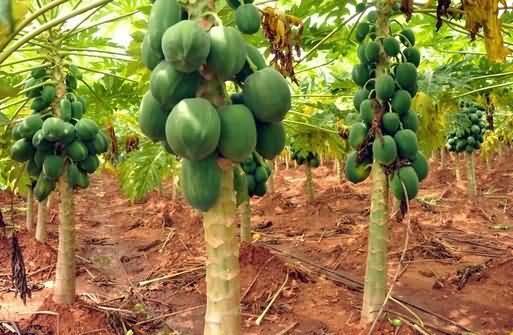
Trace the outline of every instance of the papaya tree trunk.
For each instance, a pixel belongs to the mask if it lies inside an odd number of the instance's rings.
[[[487,172],[491,172],[491,168],[492,166],[491,164],[492,158],[490,157],[486,159],[486,166]]]
[[[34,217],[33,219],[34,207],[33,190],[31,186],[29,186],[27,194],[27,198],[26,203],[27,201],[26,221],[26,229],[31,233],[34,229]]]
[[[178,196],[179,190],[178,191],[179,185],[179,183],[178,176],[173,176],[172,181],[172,201],[176,201]]]
[[[241,206],[241,225],[240,229],[241,241],[247,242],[251,242],[251,206],[249,198],[248,200],[242,203]]]
[[[278,168],[277,169],[278,164],[277,163],[278,159],[277,158],[273,161],[267,161],[268,166],[272,169],[271,174],[268,179],[267,182],[267,193],[270,194],[274,193],[275,189],[274,178]]]
[[[370,216],[368,234],[368,249],[364,287],[363,301],[361,313],[361,320],[362,324],[367,324],[373,322],[385,300],[387,288],[387,260],[388,238],[388,179],[384,172],[383,166],[374,160],[372,167],[372,186]],[[391,2],[384,0],[377,0],[376,5],[377,14],[376,31],[378,38],[388,36],[389,32],[388,20],[390,15],[390,8]],[[376,77],[379,78],[387,73],[388,65],[388,61],[382,50],[376,68]]]
[[[374,162],[372,169],[372,188],[370,218],[368,237],[368,249],[364,288],[363,303],[361,317],[363,323],[371,323],[375,318],[386,296],[387,282],[388,217],[388,182],[382,167],[379,163]]]
[[[456,181],[458,184],[461,180],[461,176],[459,162],[459,155],[457,152],[454,156],[454,163],[453,163],[455,175]]]
[[[285,155],[285,167],[287,171],[289,168],[289,155],[287,152]]]
[[[58,181],[60,197],[59,216],[59,240],[56,270],[56,280],[53,298],[57,304],[73,304],[75,297],[76,278],[75,267],[75,237],[73,196],[73,188],[68,184],[67,162],[64,167],[64,172]],[[56,98],[52,104],[55,116],[60,116],[61,111],[59,105],[60,100],[65,96],[66,92],[65,75],[63,71],[63,60],[55,55],[54,79],[57,83],[57,91]]]
[[[240,335],[241,326],[240,305],[240,280],[239,257],[239,244],[236,235],[235,214],[236,210],[233,185],[233,168],[223,171],[220,196],[215,205],[204,214],[203,222],[207,247],[207,263],[206,272],[207,300],[204,335]]]
[[[305,163],[305,173],[306,177],[305,184],[305,191],[307,198],[307,202],[311,203],[313,202],[315,197],[314,192],[314,188],[312,174],[311,168],[309,164]]]
[[[338,178],[338,179],[341,184],[344,180],[344,175],[345,161],[341,159],[337,159]]]
[[[441,169],[445,169],[446,162],[444,161],[446,161],[445,156],[445,148],[441,148],[440,151],[440,167]]]
[[[47,226],[48,214],[49,200],[51,194],[48,198],[38,203],[37,220],[36,231],[35,236],[36,240],[42,243],[46,243],[47,239]]]
[[[474,154],[465,152],[465,158],[467,170],[467,183],[468,195],[473,198],[477,195],[477,191],[476,178],[475,171]]]
[[[56,270],[56,281],[53,299],[58,304],[73,304],[75,297],[75,281],[76,277],[75,270],[75,230],[73,216],[73,193],[72,189],[67,181],[67,167],[59,182],[60,201],[59,218],[59,237],[58,254]]]

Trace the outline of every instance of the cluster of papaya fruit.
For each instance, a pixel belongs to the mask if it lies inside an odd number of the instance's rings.
[[[27,81],[30,85],[26,93],[27,97],[33,98],[32,105],[33,112],[13,127],[12,136],[16,141],[12,146],[10,150],[11,157],[18,162],[27,162],[27,173],[34,182],[34,194],[37,200],[42,201],[55,189],[57,180],[63,175],[66,169],[69,184],[73,187],[87,188],[89,184],[88,174],[94,173],[100,163],[97,155],[106,152],[108,148],[108,139],[94,121],[83,117],[86,108],[85,101],[82,97],[75,95],[74,91],[77,87],[77,68],[70,67],[66,80],[67,92],[60,100],[56,99],[57,90],[54,84],[37,84],[48,82],[47,68],[40,68],[32,71],[31,76]]]
[[[460,104],[460,111],[457,116],[453,126],[453,130],[448,134],[447,147],[449,151],[459,153],[464,152],[471,153],[476,150],[479,150],[483,140],[483,136],[489,127],[484,119],[485,112],[482,107],[472,102],[461,101]]]
[[[402,201],[413,199],[418,191],[419,184],[428,174],[428,165],[426,159],[418,150],[416,131],[418,127],[418,117],[411,107],[411,101],[417,91],[417,68],[420,63],[420,53],[415,47],[415,36],[412,30],[405,29],[396,34],[390,31],[391,36],[381,37],[376,36],[376,11],[370,11],[364,22],[360,22],[355,30],[356,39],[359,43],[357,53],[361,63],[354,66],[352,73],[352,79],[360,88],[355,95],[353,101],[360,120],[352,125],[348,140],[354,151],[348,155],[345,168],[347,179],[354,183],[362,182],[369,176],[373,159],[385,167],[385,171],[391,175],[391,189],[396,198]],[[383,56],[391,59],[390,72],[384,65],[378,70],[378,64]],[[378,71],[386,71],[378,75]],[[403,188],[404,183],[406,194]]]
[[[308,151],[306,153],[299,150],[293,149],[292,150],[291,158],[299,165],[301,165],[305,164],[312,168],[318,168],[320,165],[320,160],[318,154],[313,152]]]
[[[255,151],[249,158],[240,164],[243,174],[239,169],[235,169],[234,187],[238,195],[246,192],[249,197],[263,197],[267,192],[267,181],[272,174],[272,170],[268,164]]]
[[[139,124],[143,133],[154,141],[160,141],[167,151],[182,158],[182,184],[185,197],[194,208],[206,211],[214,205],[219,195],[222,172],[217,160],[223,158],[238,163],[245,161],[256,151],[265,159],[272,159],[282,151],[285,145],[285,133],[282,121],[291,106],[291,94],[286,80],[279,72],[268,66],[257,48],[245,42],[241,32],[233,27],[213,26],[207,29],[203,18],[189,19],[185,9],[175,0],[156,0],[153,4],[146,33],[141,50],[143,63],[151,70],[150,89],[143,97],[140,108]],[[226,81],[233,81],[243,91],[233,94],[229,100],[224,95]]]

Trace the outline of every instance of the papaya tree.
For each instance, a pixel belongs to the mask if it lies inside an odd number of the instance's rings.
[[[9,80],[16,80],[16,92],[7,98],[0,101],[0,109],[10,112],[10,108],[19,105],[14,112],[7,117],[6,131],[14,142],[10,146],[10,157],[15,161],[23,163],[24,177],[34,182],[33,195],[39,202],[41,224],[35,229],[39,241],[46,240],[46,231],[43,224],[46,220],[45,203],[52,192],[59,191],[59,242],[54,301],[60,304],[71,304],[75,298],[75,232],[73,216],[74,189],[89,187],[89,175],[95,172],[100,164],[99,156],[107,151],[110,139],[98,126],[95,121],[83,116],[89,109],[81,87],[94,92],[84,79],[82,70],[96,72],[100,71],[75,63],[74,58],[107,58],[112,61],[113,56],[102,56],[102,50],[92,52],[81,44],[89,41],[86,34],[95,32],[103,22],[85,28],[79,27],[93,17],[102,17],[108,9],[109,0],[103,0],[81,5],[65,1],[57,1],[47,4],[36,4],[31,15],[20,21],[1,42],[3,49],[0,53],[0,67],[9,69]],[[79,17],[78,24],[66,25],[67,21]],[[109,22],[121,19],[116,17]],[[96,46],[104,44],[97,41]],[[30,25],[31,31],[26,31]]]
[[[471,197],[477,197],[477,189],[475,167],[475,151],[479,150],[484,139],[484,136],[488,126],[485,120],[485,113],[484,108],[470,101],[461,101],[459,105],[460,111],[455,117],[452,131],[448,134],[447,146],[449,151],[465,154],[465,160],[467,168],[467,181],[468,195]]]
[[[398,10],[397,4],[387,1],[375,1],[375,9],[363,7],[359,9],[367,12],[364,20],[358,23],[355,30],[355,39],[358,43],[358,56],[360,63],[354,66],[352,72],[352,80],[360,87],[354,97],[354,106],[359,112],[361,121],[352,125],[348,141],[355,151],[349,155],[346,164],[346,177],[352,182],[357,183],[363,181],[371,174],[372,186],[367,262],[361,318],[363,323],[371,323],[378,315],[379,311],[385,300],[387,284],[388,189],[400,201],[403,212],[407,207],[406,203],[415,197],[418,191],[420,181],[426,177],[428,170],[428,165],[424,156],[419,152],[416,133],[418,126],[418,116],[411,108],[411,99],[417,92],[417,68],[420,63],[420,54],[415,45],[415,35],[412,30],[390,25],[390,16]]]
[[[158,0],[153,3],[141,51],[142,60],[151,73],[149,87],[140,104],[139,124],[142,132],[153,141],[161,143],[172,154],[181,159],[181,184],[185,198],[192,207],[203,212],[203,223],[207,248],[207,301],[204,335],[240,335],[240,308],[239,243],[235,233],[236,193],[248,194],[249,174],[241,173],[237,165],[251,158],[273,159],[284,149],[285,133],[282,122],[291,105],[291,94],[287,82],[280,73],[267,65],[260,51],[244,40],[243,34],[252,34],[260,29],[260,14],[252,4],[242,4],[237,1],[228,1],[228,5],[235,11],[237,28],[224,26],[212,3],[205,1],[182,3],[172,0]],[[239,183],[234,176],[234,166],[238,171],[239,181],[243,176],[247,183]],[[231,87],[239,91],[230,96],[226,93]],[[265,189],[265,181],[262,176],[259,192]]]

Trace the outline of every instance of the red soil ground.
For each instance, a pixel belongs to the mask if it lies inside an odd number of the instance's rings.
[[[76,221],[78,232],[78,302],[69,308],[54,305],[50,299],[56,254],[58,218],[52,215],[48,245],[39,244],[24,230],[19,234],[33,295],[26,308],[14,295],[9,282],[10,246],[8,239],[0,240],[0,320],[16,320],[23,334],[51,335],[115,334],[130,328],[137,334],[156,334],[164,325],[174,330],[171,334],[202,335],[205,292],[203,263],[205,258],[201,217],[180,201],[174,202],[166,195],[152,194],[140,203],[132,203],[121,195],[115,178],[106,173],[94,179],[91,189],[77,193],[76,202]],[[315,203],[307,204],[302,187],[305,173],[300,169],[280,170],[275,179],[276,191],[252,202],[255,243],[241,247],[243,335],[279,334],[282,330],[290,328],[286,334],[317,335],[367,334],[368,330],[359,326],[360,286],[365,270],[370,182],[357,185],[339,181],[331,165],[314,170],[316,195]],[[407,266],[394,287],[393,296],[425,310],[390,303],[388,308],[414,319],[421,318],[427,330],[434,334],[464,334],[464,328],[482,335],[508,335],[513,329],[513,166],[507,158],[496,160],[491,171],[478,164],[479,197],[471,201],[466,195],[465,181],[456,181],[452,168],[440,170],[435,162],[418,198],[411,205]],[[394,276],[403,246],[408,219],[398,222],[394,216],[390,221],[389,275]],[[5,220],[23,226],[24,214],[22,199],[15,199],[12,218],[10,211],[10,195],[2,193],[0,201]],[[373,334],[416,334],[405,322],[397,331],[387,320],[397,316],[389,312]],[[254,323],[289,274],[283,290],[259,327]],[[141,286],[140,282],[169,274],[178,275]],[[53,312],[58,314],[30,314],[36,310]],[[11,334],[0,322],[0,334]],[[156,321],[136,324],[153,317],[159,317]]]

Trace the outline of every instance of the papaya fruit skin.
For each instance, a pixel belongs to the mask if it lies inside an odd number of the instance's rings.
[[[87,147],[82,142],[77,140],[77,141],[72,142],[71,144],[66,147],[66,154],[75,162],[79,162],[85,160],[88,156],[89,153]]]
[[[376,85],[375,88],[377,97],[382,100],[386,100],[392,98],[395,92],[395,82],[392,76],[385,74],[385,75],[378,77],[376,81]]]
[[[370,26],[369,23],[365,22],[360,22],[357,26],[355,32],[355,38],[357,42],[362,42],[368,34],[370,30]]]
[[[409,200],[413,199],[417,195],[419,186],[419,180],[414,168],[410,166],[404,166],[394,173],[390,185],[392,192],[397,199],[402,201]],[[407,194],[405,194],[403,187],[403,183],[405,189]]]
[[[345,170],[345,175],[348,181],[356,184],[362,182],[367,179],[370,174],[371,170],[371,165],[367,162],[357,162],[357,152],[352,152],[346,157]]]
[[[42,170],[44,175],[49,178],[53,180],[57,179],[63,174],[64,170],[64,159],[62,156],[54,155],[47,155],[45,159],[44,160]]]
[[[248,108],[252,111],[256,119],[261,122],[278,122],[284,119],[285,115],[291,109],[291,93],[287,82],[279,72],[269,66],[254,73],[247,78],[245,82],[243,92],[244,102]]]
[[[412,167],[413,167],[418,177],[419,181],[419,182],[424,180],[427,176],[429,172],[429,166],[427,160],[423,154],[419,151],[418,151],[415,159],[412,163]]]
[[[360,106],[363,101],[367,99],[370,93],[370,91],[364,88],[360,88],[355,94],[353,98],[353,103],[355,110],[359,112],[360,110]]]
[[[415,65],[407,62],[408,63],[402,63],[397,66],[395,70],[395,77],[399,85],[403,88],[407,89],[408,91],[412,90],[416,86],[417,80],[417,71]],[[415,94],[411,94],[412,96]]]
[[[43,122],[41,116],[37,114],[33,114],[33,115],[26,117],[21,123],[20,129],[19,130],[22,137],[30,140],[35,134],[38,131],[42,128]]]
[[[374,110],[372,101],[368,99],[366,99],[361,103],[360,108],[360,119],[369,127],[371,126],[374,118]]]
[[[96,154],[102,154],[107,152],[109,147],[109,141],[106,135],[101,131],[96,134],[94,141],[93,139],[93,145],[95,149]]]
[[[60,107],[60,115],[59,115],[62,120],[66,122],[70,122],[72,120],[73,116],[72,111],[72,107],[71,103],[68,99],[64,98],[62,99],[61,99],[59,103]]]
[[[383,41],[383,48],[386,54],[390,57],[395,57],[400,51],[400,47],[399,43],[396,38],[392,37],[386,37]]]
[[[389,136],[390,135],[385,135],[380,138],[376,138],[373,143],[373,151],[374,159],[380,163],[384,165],[388,165],[394,162],[397,158],[397,147],[393,137]]]
[[[352,79],[358,86],[363,87],[367,82],[370,78],[370,73],[367,65],[365,64],[357,64],[353,67],[352,72]]]
[[[269,177],[269,176],[266,169],[262,166],[258,166],[256,169],[254,174],[256,183],[265,183]]]
[[[174,107],[166,122],[165,128],[166,138],[168,143],[174,152],[178,155],[189,160],[201,160],[209,156],[216,148],[219,142],[221,130],[221,122],[217,111],[209,101],[203,98],[192,98],[183,100]]]
[[[260,183],[256,181],[253,193],[254,196],[263,197],[267,192],[267,187],[265,182]]]
[[[412,131],[416,132],[418,128],[419,122],[417,114],[414,111],[410,110],[407,114],[401,117],[401,121],[403,125],[403,128],[412,130]]]
[[[149,90],[143,97],[139,110],[140,112],[138,120],[142,133],[152,140],[155,141],[165,139],[165,123],[167,119],[168,114],[163,111],[163,108],[159,102],[155,99]]]
[[[45,86],[44,86],[42,91],[41,92],[41,97],[45,103],[49,105],[50,104],[52,103],[56,96],[56,90],[55,86],[51,85],[47,85]]]
[[[39,201],[42,201],[46,199],[49,195],[55,188],[56,186],[55,181],[54,181],[47,177],[43,174],[40,174],[38,179],[37,180],[36,185],[34,188],[34,194],[35,198]]]
[[[182,164],[181,179],[184,195],[190,205],[194,208],[199,210],[206,211],[213,207],[219,197],[221,190],[222,169],[218,166],[215,153],[203,159],[192,161],[193,160],[183,159]]]
[[[235,20],[237,27],[242,33],[249,34],[253,34],[257,33],[260,29],[260,25],[261,15],[257,7],[252,4],[243,4],[236,9],[235,16]]]
[[[410,29],[406,29],[402,31],[401,31],[399,37],[400,35],[400,39],[403,44],[408,47],[412,47],[414,46],[416,41],[414,32]]]
[[[161,50],[161,44],[163,36],[167,29],[180,21],[182,17],[182,9],[177,0],[156,0],[152,6],[148,23],[148,31],[150,46],[155,50]]]
[[[161,48],[157,49],[152,48],[150,41],[150,36],[148,32],[144,38],[141,47],[141,59],[143,63],[148,69],[152,70],[164,59],[164,55],[162,53]]]
[[[245,105],[227,105],[218,110],[221,123],[221,130],[218,149],[221,154],[228,159],[237,162],[241,162],[247,159],[255,149],[257,141],[257,134],[256,123],[250,110]]]
[[[394,139],[397,145],[398,153],[400,158],[412,160],[411,161],[415,159],[418,150],[417,143],[417,138],[415,132],[409,129],[404,129],[399,131],[394,135]]]
[[[237,82],[243,83],[247,78],[249,76],[255,72],[259,70],[264,69],[267,65],[265,59],[257,48],[250,44],[246,44],[247,54],[247,58],[245,63],[242,69],[236,76]],[[256,67],[253,70],[252,66]],[[251,62],[252,64],[248,63]]]
[[[78,165],[81,170],[87,173],[91,174],[95,172],[98,168],[100,164],[99,158],[95,155],[89,155],[85,160],[81,161]]]
[[[76,132],[79,139],[83,141],[89,141],[93,140],[97,133],[98,133],[99,129],[97,125],[93,120],[85,118],[81,118],[75,125]]]
[[[85,104],[80,100],[76,101],[74,101],[71,103],[72,113],[72,118],[78,120],[80,120],[85,112]]]
[[[241,71],[246,61],[247,51],[246,44],[240,32],[232,27],[223,27],[215,26],[209,30],[210,44],[210,52],[207,59],[207,65],[208,69],[216,73],[219,78],[226,80],[234,78],[236,74]]]
[[[407,61],[408,62],[414,64],[417,68],[420,64],[421,56],[419,50],[416,48],[412,47],[408,47],[403,50],[403,53]]]
[[[389,135],[394,135],[399,129],[401,122],[400,118],[397,114],[392,112],[388,112],[383,115],[382,122],[382,127],[385,133]]]
[[[282,122],[277,122],[273,123],[257,123],[257,141],[256,150],[262,157],[266,159],[271,160],[281,153],[285,146],[286,137],[284,128]]]
[[[366,59],[371,63],[375,63],[378,61],[381,48],[378,42],[372,41],[367,44],[365,51]]]
[[[51,142],[55,142],[61,139],[66,135],[64,127],[65,122],[58,118],[54,117],[50,117],[43,122],[42,131],[43,136],[46,140]]]
[[[411,105],[411,100],[412,98],[409,92],[405,90],[399,90],[394,93],[391,104],[392,106],[392,110],[402,116],[408,113],[410,109]]]
[[[35,152],[35,150],[30,141],[24,138],[17,140],[11,147],[10,150],[10,157],[14,160],[19,162],[23,162],[27,161],[31,159]]]
[[[194,97],[201,83],[201,77],[198,72],[184,73],[177,71],[175,67],[170,63],[166,61],[162,61],[153,69],[150,79],[150,88],[152,96],[156,99],[165,110],[163,111],[167,115],[174,106],[183,99]]]
[[[165,59],[169,62],[174,65],[177,70],[186,73],[197,71],[201,66],[207,62],[207,58],[210,52],[211,44],[209,35],[194,21],[187,20],[177,23],[166,30],[162,38],[162,49]]]
[[[363,123],[362,122],[358,122],[358,123],[353,124],[351,128],[349,133],[348,142],[353,149],[358,149],[364,142],[367,136],[368,130],[367,126]]]

